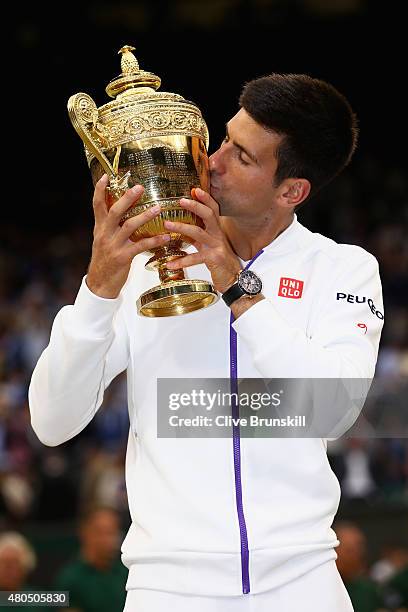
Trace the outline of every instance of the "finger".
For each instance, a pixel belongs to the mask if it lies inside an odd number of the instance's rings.
[[[181,198],[180,203],[181,207],[190,211],[196,214],[204,221],[207,231],[213,234],[217,235],[222,232],[219,222],[219,217],[215,215],[213,211],[210,207],[203,204],[196,200],[186,199],[188,198]]]
[[[193,253],[195,254],[190,254],[186,256],[180,257],[174,260],[170,261],[166,263],[166,267],[170,269],[176,269],[185,268],[190,266],[199,264],[204,263],[203,257],[198,253]]]
[[[133,243],[126,249],[129,255],[135,256],[141,253],[164,245],[168,243],[171,239],[170,235],[166,234],[163,234],[149,238],[145,238]]]
[[[218,203],[214,199],[209,193],[200,188],[195,188],[195,197],[201,202],[207,206],[212,210],[217,217],[220,213]]]
[[[109,182],[108,175],[104,174],[96,183],[93,197],[93,205],[95,221],[98,225],[103,219],[105,219],[108,213],[106,202],[106,188]]]
[[[136,230],[146,223],[150,221],[161,213],[161,205],[156,205],[135,216],[129,218],[125,221],[120,229],[117,234],[117,238],[119,242],[126,242],[133,233]]]
[[[108,226],[112,229],[118,228],[120,220],[125,212],[132,206],[136,204],[142,196],[144,189],[142,185],[136,185],[125,192],[111,207],[109,211],[108,218]]]
[[[165,221],[164,223],[165,227],[173,232],[177,232],[181,234],[191,238],[199,244],[205,244],[209,246],[215,246],[220,242],[208,234],[209,233],[201,228],[193,225],[179,222],[175,222]]]

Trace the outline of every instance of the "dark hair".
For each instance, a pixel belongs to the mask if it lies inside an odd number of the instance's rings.
[[[79,517],[79,525],[83,526],[92,521],[95,516],[101,512],[107,512],[119,518],[119,514],[117,510],[113,506],[107,505],[87,505],[82,511]]]
[[[244,86],[239,102],[241,107],[258,123],[266,129],[275,132],[283,137],[277,151],[278,164],[275,181],[278,185],[286,178],[295,177],[308,179],[311,184],[311,195],[315,194],[319,189],[331,181],[349,162],[356,147],[358,134],[357,119],[347,99],[327,82],[301,74],[274,74],[251,81]]]

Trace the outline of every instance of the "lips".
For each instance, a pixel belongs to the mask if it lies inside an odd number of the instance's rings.
[[[213,189],[218,189],[218,187],[214,179],[215,179],[215,173],[211,172],[210,175],[210,188]]]

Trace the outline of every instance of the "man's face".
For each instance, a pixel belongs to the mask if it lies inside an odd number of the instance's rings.
[[[87,549],[95,553],[99,557],[104,560],[111,559],[117,554],[120,543],[120,530],[118,520],[116,515],[108,510],[100,510],[93,515],[82,529],[81,534],[83,543]]]
[[[281,140],[281,136],[266,130],[253,120],[245,110],[241,109],[227,124],[226,137],[220,147],[210,158],[211,186],[211,195],[219,203],[221,215],[245,219],[256,219],[260,221],[268,221],[275,206],[276,187],[273,183],[277,166],[276,150]]]
[[[22,552],[12,545],[11,545],[3,549],[0,555],[0,590],[16,590],[21,588],[27,573],[22,560]]]
[[[339,527],[336,531],[340,544],[337,549],[338,558],[337,561],[337,567],[344,579],[351,579],[359,575],[364,570],[365,566],[366,545],[364,536],[358,528],[354,527]]]

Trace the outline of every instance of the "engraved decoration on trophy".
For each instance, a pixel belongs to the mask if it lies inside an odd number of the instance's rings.
[[[150,317],[172,316],[187,313],[209,306],[218,300],[218,294],[208,281],[185,278],[184,270],[168,270],[166,262],[186,254],[182,248],[190,244],[190,239],[178,233],[171,233],[163,227],[166,220],[204,226],[200,217],[180,207],[179,199],[183,197],[191,198],[192,189],[199,187],[209,191],[208,132],[206,124],[198,107],[178,94],[156,91],[162,82],[158,76],[140,69],[131,45],[120,48],[122,73],[107,85],[106,92],[113,100],[98,108],[89,94],[81,93],[71,96],[68,102],[69,117],[83,142],[94,185],[105,172],[108,176],[107,203],[108,208],[129,188],[137,184],[144,185],[144,192],[139,201],[123,215],[121,222],[157,204],[161,204],[161,214],[136,230],[129,239],[133,241],[166,233],[172,237],[166,245],[149,250],[151,256],[145,267],[159,273],[160,283],[142,294],[137,301],[137,314]]]

